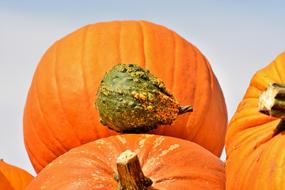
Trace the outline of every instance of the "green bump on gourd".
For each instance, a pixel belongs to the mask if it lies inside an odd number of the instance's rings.
[[[101,82],[97,92],[96,107],[99,111],[101,123],[118,132],[131,132],[142,133],[156,128],[160,125],[170,125],[177,117],[180,114],[192,111],[192,106],[180,106],[172,94],[168,92],[163,82],[148,71],[134,64],[118,64],[108,71]]]

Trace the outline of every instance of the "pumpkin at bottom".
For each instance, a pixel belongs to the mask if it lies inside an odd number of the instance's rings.
[[[127,150],[131,150],[137,154],[144,175],[152,180],[152,184],[148,189],[170,190],[175,189],[184,189],[201,190],[207,189],[216,190],[224,189],[225,180],[224,167],[224,163],[211,153],[197,144],[184,140],[172,137],[142,134],[128,134],[124,135],[118,135],[100,139],[73,149],[59,157],[52,162],[43,169],[27,188],[27,190],[42,189],[56,190],[58,189],[65,190],[69,189],[78,190],[91,190],[116,189],[119,183],[114,179],[117,173],[116,160],[121,153]]]

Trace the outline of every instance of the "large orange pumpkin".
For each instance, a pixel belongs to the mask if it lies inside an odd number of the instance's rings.
[[[95,108],[96,92],[100,82],[106,71],[116,64],[121,63],[134,63],[148,69],[165,82],[166,86],[174,95],[181,105],[191,105],[195,108],[193,113],[182,116],[171,126],[163,126],[151,132],[152,133],[173,136],[193,141],[201,145],[217,155],[221,153],[224,143],[224,138],[227,119],[226,109],[223,95],[217,80],[208,62],[199,50],[174,32],[162,26],[143,21],[115,21],[95,24],[86,26],[72,33],[55,43],[44,55],[40,62],[34,75],[27,99],[24,114],[24,138],[27,151],[35,169],[39,171],[51,161],[72,148],[97,139],[116,134],[99,123],[98,113]]]
[[[76,190],[105,190],[116,189],[119,183],[113,178],[117,174],[116,163],[117,157],[123,152],[129,149],[137,154],[140,162],[142,170],[145,176],[151,179],[153,183],[149,189],[170,190],[180,190],[184,189],[201,190],[209,189],[214,190],[223,190],[225,185],[224,163],[211,153],[202,147],[194,143],[184,140],[176,138],[156,135],[136,134],[127,134],[108,137],[97,140],[73,149],[56,159],[44,168],[30,184],[26,190],[46,189],[51,190],[67,190],[71,189]]]
[[[263,91],[268,87],[270,83],[285,83],[285,52],[280,55],[270,64],[256,73],[253,77],[243,99],[240,103],[236,112],[230,122],[226,138],[226,151],[227,155],[226,168],[227,179],[226,186],[228,190],[268,190],[266,189],[277,190],[285,189],[285,177],[284,172],[285,170],[283,145],[285,145],[284,133],[279,126],[285,124],[278,118],[268,116],[259,112],[258,106],[259,102],[259,98]]]
[[[2,160],[0,160],[0,189],[3,190],[24,190],[29,183],[30,183],[33,178],[34,177],[24,170],[15,166],[11,165],[7,163]]]

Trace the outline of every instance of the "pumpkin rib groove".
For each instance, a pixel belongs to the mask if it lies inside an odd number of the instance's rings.
[[[252,87],[256,89],[256,90],[261,92],[262,91],[267,87],[263,86],[266,84],[258,84],[261,82],[259,81],[266,80],[269,82],[272,82],[268,80],[270,79],[268,78],[266,78],[263,72],[263,75],[261,72],[257,72],[255,75],[253,80],[251,81],[248,89],[250,89]],[[247,94],[248,93],[244,94],[247,95]]]
[[[252,82],[251,82],[249,86],[249,89],[253,90],[254,89],[258,91],[262,91],[264,89],[262,89],[256,85]],[[255,94],[253,95],[249,93],[250,94],[247,93],[243,96],[247,98],[249,96],[251,98],[255,98],[256,100],[257,96]]]
[[[245,150],[241,153],[238,155],[242,158],[246,158],[251,156],[249,155],[253,154],[249,151],[258,151],[263,148],[264,143],[261,142],[265,141],[264,138],[266,139],[266,137],[259,137],[261,136],[268,131],[263,131],[259,132],[259,130],[255,136],[251,136],[249,135],[240,143],[236,145],[232,145],[233,148],[229,149],[228,147],[226,151],[228,156],[228,154],[235,154],[236,151],[239,151],[239,149],[244,149],[248,143],[249,145],[248,149]],[[258,139],[258,142],[254,144],[249,144],[251,143],[253,139]],[[273,139],[271,137],[268,142]],[[234,148],[237,147],[239,148]],[[243,164],[242,162],[241,165]]]
[[[284,168],[285,164],[285,154],[279,154],[280,156],[279,158],[280,162],[280,166],[278,167],[283,168]],[[284,170],[277,170],[280,172],[276,172],[276,176],[280,176],[284,175]],[[280,146],[280,147],[284,147],[285,143],[285,141],[283,141],[283,142]],[[280,180],[279,183],[279,184],[283,184],[282,185],[285,183],[282,183]],[[280,189],[284,189],[284,187],[283,185]],[[279,182],[276,182],[275,187],[278,183]]]
[[[278,61],[276,60],[272,63],[275,64],[274,68],[277,74],[279,81],[275,81],[273,82],[285,81],[285,79],[283,79],[282,75],[279,70],[283,70],[279,68],[279,64],[280,65]]]
[[[19,177],[20,179],[20,184],[24,184],[24,179],[20,177]],[[19,174],[16,175],[19,176],[21,175]]]
[[[210,85],[211,89],[213,89],[214,79],[213,75],[211,74],[212,70],[210,67],[210,66],[205,56],[203,55],[201,55],[202,58],[206,66],[208,71],[208,75],[210,76]]]
[[[68,150],[60,141],[56,136],[53,130],[52,131],[52,127],[49,127],[49,123],[47,119],[45,118],[44,113],[42,107],[41,99],[39,95],[40,95],[38,89],[38,80],[36,77],[35,84],[34,94],[36,102],[35,100],[35,102],[39,111],[38,113],[41,115],[45,122],[44,123],[48,126],[44,128],[46,129],[52,134],[49,136],[53,137],[53,141],[60,150],[59,149],[60,153],[62,153],[68,151]],[[47,144],[47,143],[42,140],[39,136],[37,129],[37,127],[31,127],[34,132],[34,134],[38,139],[37,143],[38,142],[39,142],[44,145],[45,148],[52,154],[57,157],[56,155],[57,155]],[[29,117],[32,125],[34,125],[34,120],[31,116]],[[35,154],[32,155],[34,155],[33,157],[37,159],[38,163],[43,167],[46,166],[39,162],[39,161],[35,156]]]
[[[101,137],[104,136],[101,131],[105,129],[106,130],[108,129],[103,128],[102,130],[101,126],[97,126],[98,120],[99,119],[95,117],[97,116],[93,113],[94,109],[94,106],[95,98],[92,100],[93,97],[96,97],[96,92],[94,95],[93,92],[88,91],[89,88],[86,89],[89,94],[91,99],[91,103],[89,107],[92,119],[91,123],[94,125],[94,129],[91,131],[97,131],[91,134],[97,137],[96,139]],[[85,69],[85,67],[93,68],[95,64],[100,64],[100,61],[95,59],[92,57],[93,64],[89,64],[83,65]],[[89,33],[93,34],[94,31],[90,30],[91,27],[94,27],[95,24],[91,25],[88,25],[89,29]],[[93,36],[90,37],[90,34],[86,33],[86,34],[88,37],[86,41],[92,40]],[[87,77],[93,78],[91,77],[93,76],[89,77],[91,76],[86,74],[88,74],[88,72],[85,72],[85,79],[87,79]],[[85,84],[88,85],[87,80]],[[94,47],[93,50],[94,52]],[[95,50],[96,52],[96,47]],[[95,39],[94,41],[96,41]],[[89,85],[90,87],[90,84]]]
[[[214,83],[213,75],[209,72],[211,72],[211,70],[209,66],[209,64],[204,55],[201,54],[202,59],[204,63],[206,66],[207,72],[208,70],[207,75],[208,75],[210,80],[210,84],[209,86],[212,90],[213,88],[213,81]],[[209,97],[209,104],[210,106],[213,102],[213,98],[212,94],[210,94],[206,97]],[[201,123],[200,126],[203,125],[206,120],[207,119],[203,119],[202,121],[201,119]],[[199,131],[203,128],[199,127],[198,129],[198,133],[195,135],[199,134]],[[210,109],[204,109],[207,110],[206,112],[206,116],[207,114],[209,110]],[[196,51],[198,51],[197,48]],[[195,137],[196,139],[196,136]]]
[[[18,174],[20,173],[16,173],[18,179],[17,182],[19,185],[20,183],[22,187],[24,183],[24,178],[20,176],[22,175]],[[17,188],[15,187],[14,187],[15,189]],[[19,179],[20,179],[20,180],[19,181]]]
[[[140,161],[141,165],[144,166],[145,166],[150,155],[150,151],[145,151],[143,155],[141,160]],[[153,145],[155,139],[153,137],[149,137],[146,141],[148,141],[148,143],[147,145],[145,144],[142,145],[146,148],[144,149],[147,150],[151,149],[151,148]]]
[[[242,122],[246,122],[245,121],[249,120],[249,117],[252,121],[252,117],[256,117],[252,114],[251,115],[245,116],[241,116],[241,118],[238,118],[234,120],[234,121],[229,124],[232,125],[236,125],[240,126],[235,128],[236,129],[232,129],[231,134],[229,131],[226,139],[231,138],[233,132],[234,133],[238,133],[234,135],[236,135],[244,130],[255,128],[259,128],[258,127],[263,125],[267,123],[275,122],[276,120],[277,119],[269,120],[261,120],[260,118],[256,119],[249,125],[248,124],[243,127],[239,124]],[[255,121],[255,125],[254,123]]]
[[[264,145],[268,143],[274,139],[276,138],[273,138],[277,136],[278,135],[274,134],[274,130],[268,130],[271,131],[272,134],[268,134],[266,137],[265,136],[263,140],[258,143],[257,143],[255,147],[256,147],[256,149],[260,146]]]
[[[233,137],[237,139],[237,140],[233,142],[234,141],[230,142],[233,144],[226,149],[227,154],[229,154],[234,151],[238,148],[242,146],[242,144],[246,144],[246,143],[251,137],[250,132],[253,131],[253,128],[249,128],[245,130],[245,134],[243,134],[243,135],[238,132]],[[259,131],[256,127],[254,130],[257,135],[259,134],[257,134],[260,130]],[[228,143],[227,139],[226,137],[226,143]]]
[[[145,43],[145,38],[144,29],[143,25],[144,25],[142,21],[139,21],[137,22],[140,29],[142,41],[142,49],[141,47],[142,53],[142,59],[143,57],[142,63],[142,67],[147,69],[147,58],[145,48],[146,44]]]
[[[173,50],[173,54],[172,52],[173,56],[173,63],[172,68],[173,68],[172,70],[171,89],[172,92],[175,92],[175,76],[176,60],[176,52],[177,54],[176,49],[176,39],[175,35],[173,31],[171,31],[172,35],[173,43],[173,48],[172,46]]]
[[[165,177],[160,179],[154,182],[157,183],[167,183],[167,181],[173,181],[173,180],[177,181],[190,180],[190,179],[194,181],[198,179],[199,180],[201,180],[201,178],[207,179],[209,182],[210,180],[213,181],[215,181],[210,179],[211,178],[207,178],[210,176],[204,176],[202,177],[198,174],[197,173],[196,176],[177,176]],[[195,175],[195,174],[193,171],[192,175]]]
[[[114,174],[113,171],[107,169],[108,167],[108,165],[103,160],[98,158],[98,157],[93,156],[93,155],[89,157],[89,155],[87,156],[90,158],[85,158],[86,161],[89,161],[90,159],[91,163],[94,162],[98,162],[101,164],[96,164],[96,168],[100,169],[106,173],[107,174],[111,176]],[[72,160],[76,160],[76,159],[79,153],[80,156],[81,155],[83,154],[79,152],[75,152],[75,157],[72,158]],[[83,160],[82,158],[81,162]],[[80,167],[82,167],[81,165]]]
[[[156,166],[158,165],[152,166],[152,161],[154,160],[148,160],[148,158],[150,155],[154,155],[161,150],[161,146],[165,146],[164,145],[163,141],[164,143],[165,138],[168,138],[165,136],[160,136],[160,137],[153,140],[150,147],[151,149],[152,150],[147,152],[147,157],[145,158],[146,162],[143,163],[145,164],[141,164],[144,168],[147,167],[152,167],[152,170],[146,175],[153,175],[151,174],[156,173],[162,169],[163,169],[163,167],[162,165]],[[162,155],[158,154],[156,158],[157,160],[155,161],[159,162],[161,158],[159,157]]]
[[[83,41],[81,51],[81,58],[79,62],[79,63],[81,67],[82,79],[83,83],[84,93],[87,97],[87,101],[90,102],[91,102],[91,97],[87,89],[86,74],[84,63],[85,53],[86,41],[89,29],[89,24],[88,27],[87,25],[83,31]],[[92,123],[95,127],[95,119],[94,114],[90,114],[92,118]],[[97,133],[93,133],[93,135],[96,137],[94,138],[98,138],[98,134]],[[88,106],[88,109],[92,109],[92,107]]]
[[[42,117],[45,122],[44,123],[48,126],[44,129],[47,129],[51,134],[51,135],[55,141],[57,145],[58,145],[62,152],[64,152],[68,151],[68,148],[65,147],[57,137],[54,132],[48,121],[48,120],[45,116],[42,106],[42,102],[41,100],[39,91],[38,86],[38,80],[39,75],[34,76],[36,77],[34,81],[34,89],[31,89],[31,92],[34,93],[35,99],[38,104],[37,105],[39,113]],[[31,118],[32,125],[34,125],[34,124]],[[30,114],[29,116],[31,117]]]
[[[257,96],[257,95],[248,94],[244,96],[244,100],[249,101],[251,101],[256,100]],[[257,90],[259,90],[257,88],[253,87],[254,88]]]
[[[197,92],[196,88],[193,88],[193,92],[191,93],[195,94],[193,96],[193,102],[192,104],[194,112],[193,110],[192,114],[195,115],[195,119],[197,116],[197,112],[195,111],[196,103],[196,96],[197,98],[196,94]],[[193,135],[191,136],[191,140],[195,138],[192,137],[196,136],[197,132],[197,127],[201,127],[197,125],[195,126],[198,126],[194,128],[194,130],[192,128],[190,132],[189,130],[191,129],[187,128],[189,127],[185,128],[187,133],[190,134],[192,133]],[[193,60],[197,60],[198,55],[194,46],[191,43],[192,49],[190,50],[192,50],[194,54],[194,58]],[[186,123],[186,126],[190,126],[192,122],[192,119],[188,116]],[[193,65],[194,65],[194,70],[193,68],[194,72],[192,73],[196,73],[198,69],[198,67],[196,63],[196,61],[195,61]],[[197,84],[197,80],[193,81],[195,82],[194,86],[198,85]],[[194,131],[195,129],[195,132],[192,131]]]
[[[236,172],[240,177],[235,180],[234,182],[234,186],[238,188],[236,189],[241,189],[239,185],[240,183],[240,181],[244,180],[243,177],[245,177],[240,174],[244,171],[243,170],[249,169],[247,168],[250,167],[251,163],[249,164],[248,162],[244,163],[246,162],[239,162],[235,164],[239,164],[239,167]],[[249,157],[253,154],[251,153],[249,153],[249,155],[246,156]],[[247,165],[248,167],[245,166]]]
[[[249,171],[251,171],[253,167],[252,168],[254,161],[254,159],[249,159],[249,161],[247,162],[243,162],[239,164],[241,164],[240,166],[240,170],[239,168],[237,174],[239,174],[240,178],[236,179],[235,183],[236,185],[234,186],[239,187],[240,185],[241,184],[241,189],[244,189],[245,187],[244,188],[242,184],[243,183],[239,183],[246,180],[247,176],[248,173],[252,173]],[[250,153],[247,157],[251,158],[253,155],[254,157],[253,153]]]
[[[107,162],[105,162],[101,159],[97,157],[92,156],[92,159],[97,161],[101,163],[97,165],[99,165],[99,168],[103,169],[101,170],[110,175],[111,175],[114,173],[110,171],[105,168],[108,168],[108,165],[105,163]]]
[[[156,166],[157,165],[153,166],[152,170],[146,175],[153,175],[155,173],[159,172],[159,171],[164,169],[164,167],[162,165]],[[158,162],[158,161],[157,160],[157,162]],[[147,165],[147,162],[146,163]]]
[[[118,39],[117,37],[118,41],[117,44],[118,42],[118,63],[121,63],[119,64],[123,63],[122,60],[122,53],[121,48],[122,50],[121,46],[122,42],[121,44],[122,39],[121,41],[122,28],[122,24],[119,20],[118,25]]]
[[[241,136],[240,134],[240,133],[235,134],[235,136],[230,138],[235,138],[235,139],[237,138],[240,142],[239,141],[238,146],[243,146],[251,142],[253,140],[251,139],[256,139],[262,135],[264,130],[272,131],[270,130],[272,129],[267,129],[267,126],[264,126],[261,130],[257,130],[261,127],[257,128],[257,126],[254,130],[255,132],[255,136],[248,135],[245,137],[243,137],[245,135],[242,135],[243,138],[241,139],[239,138],[242,138],[238,136]],[[248,128],[248,130],[249,132],[245,131],[247,135],[247,132],[248,133],[254,129],[252,128]],[[261,142],[265,140],[261,139],[258,141]],[[234,147],[232,151],[236,150],[235,149]],[[256,143],[256,145],[259,144],[261,143]],[[229,154],[228,150],[227,153]],[[263,125],[258,125],[261,126]],[[237,146],[236,144],[235,146]]]
[[[39,161],[38,158],[37,159],[31,150],[28,146],[24,147],[27,149],[27,152],[34,168],[36,165],[41,167],[45,167],[46,166],[42,166]]]
[[[121,147],[124,147],[124,142],[121,142],[125,140],[126,139],[121,139],[117,138],[119,139],[119,142],[117,142],[117,139],[112,139],[110,140],[110,144],[112,144],[114,151],[115,153],[116,151],[121,149]],[[120,136],[115,136],[118,137],[119,137]]]
[[[2,172],[0,170],[0,178],[1,182],[0,180],[0,186],[1,188],[5,188],[5,190],[14,190],[14,189],[10,182]]]
[[[262,125],[267,123],[270,122],[274,122],[275,120],[270,121],[265,119],[261,119],[260,117],[256,117],[256,115],[250,114],[251,115],[243,116],[242,114],[241,118],[237,118],[234,122],[231,123],[234,125],[236,124],[234,123],[241,123],[245,122],[249,120],[253,120],[259,124],[257,125]],[[240,131],[242,129],[248,129],[256,127],[255,123],[253,121],[251,124],[243,125],[245,126],[236,128],[236,131]]]
[[[113,173],[111,173],[107,170],[105,169],[108,168],[108,165],[101,159],[97,157],[92,154],[89,154],[89,151],[88,153],[84,152],[84,153],[76,151],[70,151],[70,155],[74,156],[72,157],[74,158],[71,158],[76,160],[77,156],[80,155],[86,155],[87,158],[93,161],[94,161],[101,163],[97,165],[99,166],[95,166],[99,168],[99,169],[101,168],[103,172],[104,170],[106,173],[111,175]],[[57,158],[54,163],[55,164],[60,164],[57,162],[58,158]],[[98,148],[98,153],[100,153],[103,151],[99,151],[100,149],[99,150]]]
[[[243,169],[239,169],[240,173],[239,171],[240,175],[238,176],[242,176],[244,177],[239,180],[241,181],[245,181],[245,183],[243,184],[241,183],[238,184],[242,184],[242,188],[245,189],[246,187],[246,185],[245,184],[251,182],[249,176],[253,173],[249,171],[249,169],[253,170],[254,166],[256,167],[256,165],[253,163],[256,162],[266,163],[268,161],[264,160],[260,160],[261,157],[266,157],[267,154],[271,155],[275,155],[276,154],[271,154],[272,152],[274,153],[274,147],[268,151],[266,151],[267,147],[270,146],[273,142],[275,145],[274,141],[270,141],[272,142],[268,142],[268,144],[262,144],[262,149],[259,153],[259,159],[257,160],[253,158],[253,159],[250,160],[252,161],[247,163],[248,166],[246,170],[245,171],[244,167],[241,168]],[[251,152],[252,157],[256,157],[255,155],[257,150],[259,149],[255,149],[254,152]],[[260,173],[260,167],[257,167],[256,169],[255,167],[255,172]],[[263,188],[269,189],[270,185],[271,184],[265,184],[269,186],[265,187]],[[272,176],[268,176],[266,177],[272,178]],[[243,162],[243,166],[244,165],[246,162]],[[245,178],[245,180],[241,180],[244,178]],[[277,140],[279,139],[275,139],[273,140]]]
[[[37,154],[35,154],[31,151],[29,147],[27,147],[30,151],[28,152],[30,152],[33,159],[34,160],[36,160],[41,167],[43,167],[48,164],[47,163],[48,162],[40,160],[36,157],[38,156],[34,156]],[[38,143],[44,144],[40,139],[37,133],[35,133],[35,130],[33,126],[31,130],[33,131],[34,137],[38,139],[37,142]],[[33,125],[34,125],[33,120],[31,117],[27,117],[27,119],[28,119],[32,122],[29,122]],[[47,150],[49,151],[48,147]],[[44,162],[46,163],[42,163],[43,162]],[[52,151],[51,153],[53,153]]]
[[[279,162],[278,158],[280,150],[281,149],[279,145],[282,144],[282,140],[281,142],[280,138],[276,138],[275,141],[272,141],[268,144],[267,145],[266,149],[263,153],[263,157],[267,157],[271,155],[275,155],[276,156],[272,156],[277,162],[273,164],[270,164],[271,165],[269,172],[264,176],[269,179],[272,178],[274,179],[279,176],[274,177],[274,170],[276,171],[278,167],[277,164]],[[272,182],[274,181],[270,181],[267,185],[269,186],[266,188],[271,189],[269,188],[273,185]],[[263,164],[269,164],[268,162],[271,162],[265,159],[263,159],[261,160],[265,163]],[[269,147],[271,148],[268,148]],[[273,166],[275,167],[272,167]]]
[[[0,169],[0,172],[4,177],[12,188],[15,189],[14,183],[13,185],[8,179],[9,179],[9,173],[11,173],[10,168],[6,168],[6,172],[4,171],[5,172],[1,171],[1,167]],[[18,173],[13,174],[16,175],[18,176]],[[8,172],[8,176],[7,174]],[[20,179],[19,177],[18,179]]]
[[[199,126],[203,125],[203,123],[207,120],[203,119],[201,120],[196,121],[197,125],[197,128],[193,136],[192,135],[192,139],[196,139],[197,135],[198,137],[199,132],[201,129],[201,127]],[[204,64],[207,64],[207,62],[205,62],[204,56],[199,54],[199,51],[195,48],[197,47],[193,47],[193,49],[196,53],[196,55],[200,55],[202,58]],[[206,109],[209,107],[207,105],[206,107],[205,105],[204,110],[200,111],[204,113],[204,115],[206,115],[205,112],[207,113],[208,111],[210,109]],[[200,97],[198,96],[194,96],[198,98]],[[208,72],[209,71],[208,69],[208,65],[207,68]],[[209,97],[208,99],[209,102]],[[211,99],[210,102],[211,104]],[[207,111],[203,111],[206,110],[207,110]],[[210,96],[206,96],[208,97]],[[196,82],[197,84],[197,81]],[[212,84],[212,81],[211,82]]]
[[[285,81],[285,78],[284,74],[280,73],[280,71],[284,70],[282,69],[282,65],[283,66],[285,61],[284,57],[280,56],[279,55],[275,61],[277,63],[275,64],[277,68],[278,66],[278,70],[280,70],[279,73],[279,77],[280,75],[279,80],[278,82]],[[283,75],[284,77],[282,77]]]
[[[59,83],[57,70],[58,61],[57,57],[58,47],[60,43],[58,43],[55,45],[54,56],[55,60],[53,62],[54,70],[53,68],[55,83],[55,91],[57,95],[58,102],[60,106],[57,107],[61,108],[61,111],[66,120],[66,122],[71,128],[70,132],[71,131],[73,132],[73,136],[76,138],[80,145],[82,142],[77,133],[76,134],[75,126],[73,126],[67,116],[67,114],[64,108],[60,91],[58,87]]]
[[[53,137],[53,141],[55,142],[57,147],[59,147],[61,152],[59,153],[66,152],[68,149],[62,144],[61,144],[60,140],[56,137],[54,132],[50,126],[48,121],[45,117],[43,112],[42,105],[39,94],[38,87],[38,81],[36,78],[35,83],[35,89],[34,93],[36,98],[34,99],[36,100],[35,102],[39,111],[38,113],[39,113],[44,120],[45,121],[44,123],[48,126],[44,128],[47,129],[51,135],[49,136]],[[41,138],[37,138],[44,144],[46,148],[52,152],[56,157],[57,154],[49,147],[48,147],[46,143],[41,140]],[[35,132],[38,137],[39,135],[37,129],[37,127],[33,127],[34,129],[34,134]],[[32,124],[33,126],[34,124],[34,120],[30,115],[30,120]]]
[[[0,160],[0,189],[5,188],[4,190],[10,189],[17,190],[21,190],[25,188],[31,181],[34,177],[26,171],[21,168],[18,167],[10,164],[2,160]]]
[[[277,161],[276,167],[275,174],[274,176],[274,169],[272,168],[273,170],[271,170],[272,172],[269,177],[270,178],[276,179],[276,180],[275,184],[272,184],[272,186],[276,186],[281,183],[283,184],[279,177],[279,181],[277,181],[278,177],[284,175],[284,154],[280,154],[280,149],[282,149],[284,145],[284,141],[280,140],[283,138],[279,137],[281,138],[278,138],[278,144],[275,144],[275,152],[274,150],[273,154],[277,155],[276,158],[276,163]],[[271,154],[269,153],[265,156],[270,156]],[[280,189],[284,189],[285,188],[281,186]]]

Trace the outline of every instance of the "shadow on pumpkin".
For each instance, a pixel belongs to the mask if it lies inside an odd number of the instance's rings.
[[[148,189],[146,190],[159,190],[159,189],[152,187],[148,187]]]
[[[274,136],[275,136],[281,133],[281,135],[285,135],[285,120],[281,120],[276,127],[274,131],[273,137]]]

